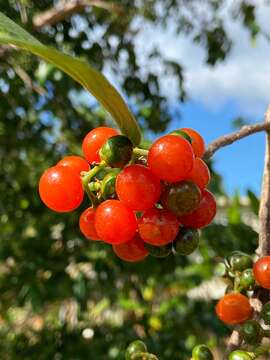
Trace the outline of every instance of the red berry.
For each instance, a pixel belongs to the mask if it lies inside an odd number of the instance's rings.
[[[249,319],[252,316],[253,310],[251,306],[247,297],[239,293],[230,293],[221,298],[218,303],[216,307],[216,313],[220,320],[227,324],[237,324],[242,323]]]
[[[112,244],[119,244],[124,243],[132,239],[136,233],[137,227],[137,222],[136,217],[133,211],[126,206],[125,204],[118,200],[107,200],[99,205],[96,210],[95,221],[95,226],[98,236],[106,242]]]
[[[100,240],[100,239],[96,231],[94,223],[95,217],[95,209],[90,207],[89,206],[81,215],[79,221],[79,226],[82,233],[87,239],[94,240]]]
[[[99,150],[106,141],[108,139],[113,136],[119,135],[118,131],[112,128],[106,127],[98,127],[89,132],[85,137],[82,144],[82,148],[85,158],[91,163],[96,162],[100,162]]]
[[[265,256],[256,261],[256,262],[253,267],[254,275],[256,280],[260,285],[262,287],[270,290],[270,256]]]
[[[179,228],[179,223],[177,217],[168,211],[161,209],[153,208],[146,211],[143,215],[139,220],[138,228],[140,236],[145,242],[155,246],[159,246],[167,244],[171,242],[176,238]]]
[[[191,172],[188,176],[187,179],[192,181],[196,183],[202,191],[208,184],[210,180],[210,172],[207,165],[206,164],[203,160],[197,157],[195,159],[193,168]]]
[[[214,197],[212,193],[205,189],[203,190],[202,191],[202,196],[201,201],[199,205],[192,213],[179,217],[179,220],[181,224],[187,227],[198,228],[202,228],[210,224],[215,216],[216,212],[216,202]]]
[[[192,129],[188,128],[182,128],[181,130],[188,134],[191,138],[192,140],[192,144],[191,144],[195,154],[197,157],[201,157],[204,155],[205,149],[205,143],[201,135],[196,131]]]
[[[137,233],[131,240],[125,243],[116,245],[113,245],[113,249],[116,255],[120,258],[125,261],[132,262],[136,262],[144,260],[148,255],[149,253],[147,249],[146,249],[143,241]]]
[[[83,171],[89,171],[90,166],[86,160],[79,156],[67,156],[65,157],[56,164],[58,165],[65,166],[69,166],[75,170],[79,175]]]
[[[73,210],[77,208],[81,203],[83,199],[84,193],[81,181],[76,171],[71,168],[67,166],[59,166],[57,165],[46,170],[42,175],[39,182],[39,192],[41,199],[45,204],[49,208],[57,212],[68,212]]]
[[[116,192],[119,199],[124,202],[127,206],[133,210],[137,211],[141,211],[146,210],[153,207],[158,200],[160,196],[161,191],[161,187],[159,179],[146,167],[142,165],[129,165],[119,173],[116,180]]]
[[[166,135],[154,142],[150,148],[148,156],[148,164],[151,171],[159,178],[168,182],[176,182],[184,179],[188,176],[191,171],[193,167],[194,161],[194,154],[192,148],[190,144],[187,140],[182,137],[173,135]]]

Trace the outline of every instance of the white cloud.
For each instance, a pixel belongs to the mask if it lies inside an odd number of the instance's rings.
[[[160,48],[167,58],[179,60],[184,67],[186,80],[185,85],[191,100],[202,103],[210,109],[214,110],[218,110],[229,102],[233,102],[242,113],[253,116],[261,116],[270,100],[270,43],[262,36],[258,37],[256,43],[252,45],[248,32],[238,23],[231,20],[227,20],[226,25],[228,32],[234,41],[234,45],[232,50],[225,62],[220,63],[214,67],[210,67],[206,66],[204,60],[205,56],[205,52],[201,46],[193,43],[192,40],[184,36],[176,37],[173,32],[169,30],[165,32],[146,26],[139,35],[137,41],[137,45],[141,61],[141,66],[154,66],[161,71],[158,64],[146,64],[144,56],[154,44]],[[265,6],[265,1],[257,0],[259,21],[266,33],[270,34],[270,6]],[[165,78],[163,81],[163,90],[173,101],[176,91],[176,83],[171,79]]]

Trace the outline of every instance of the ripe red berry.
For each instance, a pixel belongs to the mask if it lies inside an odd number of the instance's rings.
[[[160,180],[146,167],[142,165],[129,165],[119,173],[116,180],[116,192],[119,199],[127,205],[130,209],[137,211],[141,211],[146,210],[153,207],[158,200],[160,196],[161,190]]]
[[[106,141],[108,139],[113,136],[119,135],[118,131],[112,128],[108,127],[98,127],[89,132],[85,137],[82,144],[82,148],[85,158],[91,163],[96,162],[100,162],[99,150]]]
[[[113,245],[113,249],[116,255],[120,258],[125,261],[132,262],[138,262],[143,260],[147,257],[149,253],[145,246],[143,241],[137,233],[131,240],[125,243],[116,245]]]
[[[202,191],[208,184],[210,180],[210,172],[207,165],[206,164],[202,159],[197,157],[195,159],[193,168],[187,179],[192,181],[196,183]]]
[[[138,227],[140,236],[145,242],[155,246],[159,246],[167,244],[171,242],[176,238],[179,228],[179,223],[177,217],[168,211],[161,209],[153,208],[146,211],[143,215],[139,220]]]
[[[66,166],[68,166],[72,168],[80,175],[81,172],[84,171],[89,171],[90,166],[86,160],[79,156],[67,156],[65,157],[57,163],[57,165]]]
[[[133,211],[127,207],[124,203],[118,200],[107,200],[99,205],[96,210],[95,221],[95,226],[98,236],[106,242],[112,244],[119,244],[124,243],[132,239],[136,233],[137,227],[137,220],[135,215]]]
[[[216,202],[214,197],[212,193],[205,189],[202,192],[202,196],[201,201],[199,205],[192,213],[179,217],[179,220],[181,224],[187,227],[198,228],[202,228],[210,224],[215,216],[216,212]]]
[[[220,320],[227,324],[238,324],[242,323],[247,320],[252,316],[253,310],[251,306],[247,297],[239,293],[230,293],[221,298],[218,303],[216,307],[216,313]]]
[[[148,156],[148,164],[151,171],[159,178],[168,182],[176,182],[184,179],[188,176],[191,171],[193,167],[194,161],[194,155],[192,147],[188,141],[182,137],[178,136],[170,135],[166,135],[154,142],[150,148]]]
[[[100,238],[97,233],[96,231],[94,222],[95,218],[95,209],[91,207],[88,207],[81,215],[79,221],[79,226],[82,233],[87,239],[94,240],[100,240]]]
[[[181,130],[188,134],[191,138],[192,139],[192,143],[191,143],[194,153],[197,157],[201,157],[204,155],[205,149],[205,144],[204,140],[200,134],[196,131],[192,129],[188,128],[182,128]]]
[[[39,192],[41,199],[45,204],[49,208],[57,212],[68,212],[73,210],[77,208],[81,203],[83,199],[84,194],[82,184],[80,178],[77,173],[71,168],[67,166],[59,166],[57,165],[46,170],[42,175],[39,182]]]
[[[259,284],[262,287],[270,290],[270,256],[265,256],[256,261],[253,268],[254,274],[256,280]]]

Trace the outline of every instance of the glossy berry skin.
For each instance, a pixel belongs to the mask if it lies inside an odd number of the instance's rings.
[[[147,257],[149,253],[145,246],[143,241],[137,233],[131,240],[125,243],[116,245],[113,245],[113,249],[116,255],[123,260],[129,262],[138,262],[143,260]]]
[[[216,214],[216,202],[214,197],[212,193],[205,189],[202,192],[202,196],[201,201],[197,208],[191,213],[183,216],[180,216],[179,219],[180,223],[186,227],[198,228],[202,228],[210,224],[214,218]]]
[[[188,128],[182,128],[181,130],[188,134],[191,138],[192,139],[192,143],[191,143],[195,156],[200,157],[201,157],[204,155],[205,151],[205,143],[201,135],[196,131],[192,129]]]
[[[100,204],[96,210],[95,221],[95,226],[98,236],[105,242],[112,244],[119,244],[124,243],[132,239],[136,233],[137,227],[137,221],[135,215],[131,209],[130,209],[123,203],[118,200],[107,200]]]
[[[263,335],[263,330],[262,328],[258,322],[254,320],[247,320],[242,326],[240,330],[240,334],[242,339],[248,344],[253,345],[259,344],[261,342]]]
[[[95,209],[91,207],[88,207],[81,215],[79,221],[79,226],[82,233],[87,239],[92,240],[100,240],[100,239],[96,231],[94,223],[95,217]]]
[[[197,184],[198,187],[202,190],[209,184],[210,178],[210,172],[208,167],[204,161],[200,158],[196,157],[194,161],[194,165],[192,170],[188,177],[188,180],[190,180]]]
[[[151,171],[159,178],[170,183],[178,182],[186,178],[192,170],[194,162],[194,155],[192,147],[190,143],[182,137],[173,135],[167,135],[160,138],[152,144],[149,150],[148,157],[148,165]]]
[[[196,209],[200,203],[201,199],[201,192],[199,188],[196,184],[191,181],[183,181],[176,183],[169,186],[163,191],[161,201],[164,208],[170,211],[176,215],[179,216],[185,215],[190,213]]]
[[[143,211],[152,208],[158,200],[160,196],[161,191],[161,187],[159,179],[145,166],[136,164],[137,165],[130,165],[124,168],[117,177],[116,182],[116,192],[119,199],[127,205],[130,209],[137,211]]]
[[[102,146],[99,152],[100,158],[102,160],[108,165],[115,168],[122,168],[131,160],[133,152],[133,145],[129,138],[125,136],[121,135],[117,135],[108,139]]]
[[[139,220],[138,225],[139,233],[141,237],[145,242],[155,246],[159,246],[167,244],[174,240],[178,232],[179,227],[179,223],[176,216],[166,210],[154,208],[146,211],[143,215]]]
[[[270,325],[270,302],[268,302],[264,304],[261,312],[261,316],[264,321],[266,325]]]
[[[199,233],[197,229],[185,228],[183,228],[179,230],[178,234],[173,243],[173,250],[176,255],[189,255],[195,251],[198,247],[199,243]]]
[[[202,344],[203,345],[198,345],[193,348],[192,355],[192,360],[214,360],[214,358],[211,351],[210,350],[207,346]]]
[[[232,254],[228,257],[228,261],[232,271],[244,271],[245,269],[252,268],[253,266],[253,261],[251,257],[247,254],[240,251],[235,251],[231,253]]]
[[[125,355],[125,360],[132,360],[133,358],[132,356],[136,354],[137,353],[145,353],[147,352],[147,348],[145,344],[145,343],[140,340],[136,340],[131,343],[126,350]]]
[[[254,274],[256,280],[259,284],[262,287],[266,289],[270,289],[270,256],[265,256],[256,261],[253,268]]]
[[[88,160],[90,164],[94,163],[95,162],[100,162],[100,160],[99,151],[102,146],[110,137],[118,135],[118,131],[112,128],[108,127],[99,127],[94,129],[87,134],[83,140],[82,146],[82,150],[86,159]]]
[[[255,284],[255,279],[254,274],[252,269],[246,269],[241,273],[239,283],[240,287],[244,290],[252,290]]]
[[[56,164],[59,165],[64,166],[68,166],[70,167],[80,175],[81,172],[83,171],[87,172],[90,168],[89,164],[86,160],[79,156],[67,156],[65,157]]]
[[[230,324],[230,325],[242,323],[247,320],[252,316],[253,310],[249,303],[249,299],[245,296],[239,293],[231,293],[226,295],[220,299],[216,307],[216,311],[218,318],[226,324]]]
[[[149,252],[149,255],[158,258],[163,258],[167,257],[171,254],[172,250],[172,245],[171,243],[165,244],[167,245],[157,246],[151,245],[147,243],[145,243],[145,246]]]
[[[229,358],[229,360],[252,360],[256,358],[249,353],[245,351],[239,350],[237,350],[230,353]]]
[[[59,166],[57,165],[46,170],[42,175],[39,182],[39,192],[41,199],[47,207],[57,212],[68,212],[74,210],[79,207],[84,197],[84,193],[80,177],[78,175],[77,171],[74,171],[71,167],[67,166]]]

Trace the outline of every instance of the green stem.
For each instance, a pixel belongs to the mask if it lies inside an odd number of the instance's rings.
[[[98,205],[98,202],[95,196],[92,192],[92,190],[89,185],[90,185],[91,180],[100,170],[106,166],[106,164],[105,162],[101,162],[101,163],[93,168],[89,171],[82,177],[82,181],[83,187],[88,196],[91,201],[91,202],[94,207]]]
[[[270,350],[269,346],[265,346],[261,345],[263,346],[259,346],[254,352],[255,357],[253,358],[256,358],[262,355],[268,354],[268,353]]]
[[[91,192],[95,192],[99,190],[100,190],[101,186],[100,183],[96,182],[90,182],[88,185],[89,188]]]
[[[133,149],[133,153],[136,155],[141,156],[148,156],[148,152],[150,151],[143,149],[141,149],[136,147]]]

